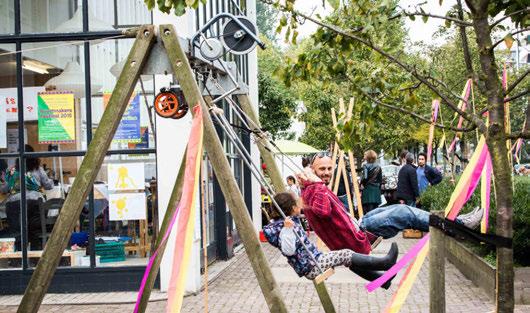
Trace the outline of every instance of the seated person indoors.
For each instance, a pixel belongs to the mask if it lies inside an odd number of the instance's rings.
[[[54,185],[53,180],[48,177],[40,163],[40,159],[36,158],[26,158],[25,194],[27,209],[27,218],[28,240],[30,244],[31,250],[42,250],[42,241],[39,236],[41,235],[40,204],[45,201],[41,189],[48,190],[52,189]],[[0,192],[5,193],[9,195],[6,201],[6,209],[7,221],[9,226],[5,234],[0,234],[1,237],[7,235],[16,238],[15,245],[19,252],[21,248],[21,184],[19,164],[18,160],[14,167],[10,168],[5,175],[4,181],[0,186]],[[29,145],[25,145],[25,152],[34,152],[34,149]]]
[[[402,230],[411,228],[425,232],[429,232],[429,212],[403,204],[398,204],[377,208],[364,215],[358,222],[354,222],[352,217],[344,209],[337,197],[327,186],[330,181],[333,165],[328,153],[318,153],[312,158],[311,169],[298,175],[298,180],[302,188],[302,198],[304,205],[304,213],[311,227],[316,233],[331,250],[351,249],[359,253],[367,254],[371,249],[365,232],[369,232],[377,236],[381,236],[386,239],[395,236]],[[473,229],[479,226],[483,213],[483,209],[477,207],[471,212],[457,217],[456,222]]]
[[[338,266],[345,266],[358,275],[370,281],[374,280],[381,276],[384,272],[395,264],[398,254],[397,244],[393,243],[387,255],[380,257],[375,257],[357,253],[349,249],[342,249],[325,253],[319,251],[316,247],[309,239],[300,222],[299,216],[301,211],[293,195],[289,192],[283,192],[276,195],[274,199],[287,218],[283,219],[277,212],[272,221],[263,228],[265,236],[270,244],[281,250],[282,254],[287,257],[289,263],[300,277],[304,276],[308,279],[313,280],[322,272],[308,253],[312,254],[320,266],[323,272],[329,269]],[[382,288],[388,289],[391,283],[389,280]],[[307,248],[307,251],[304,247],[301,241],[302,240]]]

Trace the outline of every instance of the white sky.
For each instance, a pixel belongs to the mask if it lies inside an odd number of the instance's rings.
[[[438,27],[444,24],[444,20],[440,19],[430,18],[427,23],[424,23],[420,17],[413,21],[407,18],[405,23],[407,28],[409,29],[409,36],[412,42],[423,41],[428,44],[435,43],[433,36]],[[297,10],[309,14],[315,10],[314,14],[318,13],[322,16],[324,16],[330,12],[331,8],[328,4],[324,9],[321,0],[314,0],[310,1],[304,0],[302,1],[297,1],[295,6]],[[456,0],[444,0],[441,7],[438,0],[428,0],[427,3],[422,6],[425,11],[433,14],[444,15],[450,7],[456,4]],[[299,27],[299,38],[307,37],[315,31],[318,27],[313,23],[309,21]],[[411,6],[409,10],[413,10],[413,5],[426,1],[408,0],[400,0],[400,6],[404,8]]]

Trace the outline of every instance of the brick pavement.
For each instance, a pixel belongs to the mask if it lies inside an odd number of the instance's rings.
[[[231,313],[268,312],[265,301],[262,295],[245,253],[240,253],[224,272],[209,284],[209,312],[216,313]],[[389,291],[379,290],[369,294],[365,289],[363,281],[350,275],[349,270],[338,270],[334,276],[328,280],[327,285],[336,308],[338,312],[380,313],[398,286],[394,284]],[[301,313],[312,313],[323,312],[319,301],[311,282],[305,279],[299,279],[288,270],[287,265],[280,253],[268,245],[264,245],[265,252],[283,293],[290,312]],[[446,264],[446,288],[447,312],[454,313],[485,313],[494,311],[494,305],[482,290],[475,286],[468,280],[451,264]],[[405,313],[428,312],[428,266],[424,265],[401,312]],[[108,304],[104,305],[42,305],[40,312],[65,312],[88,313],[125,312],[132,312],[134,304]],[[197,295],[185,297],[182,312],[204,312],[204,291]],[[147,312],[165,312],[165,300],[150,303]],[[406,251],[415,241],[396,237],[402,252]],[[16,306],[0,306],[0,312],[16,312]],[[515,311],[519,313],[530,312],[530,306],[519,306]],[[375,251],[381,252],[388,247],[388,241]],[[100,297],[111,297],[111,293]]]

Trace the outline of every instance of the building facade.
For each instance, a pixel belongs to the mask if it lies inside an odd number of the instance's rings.
[[[174,24],[180,37],[191,37],[198,28],[219,12],[239,14],[237,5],[240,1],[214,0],[179,17],[148,10],[143,0],[0,0],[0,110],[6,114],[0,114],[0,199],[0,277],[4,282],[0,288],[2,294],[22,293],[40,256],[98,125],[121,70],[121,63],[127,56],[135,39],[123,37],[121,30],[145,24]],[[154,97],[162,87],[168,87],[176,83],[171,75],[161,74],[142,75],[94,184],[50,288],[50,292],[66,292],[128,290],[137,289],[164,214],[186,143],[191,121],[190,113],[182,120],[161,119],[151,109]],[[201,200],[196,202],[207,206],[207,250],[209,261],[230,258],[239,241],[234,225],[208,161],[205,156],[201,184]],[[252,216],[256,217],[255,225],[260,225],[259,187],[229,143],[223,139],[227,154]],[[244,56],[225,56],[236,62],[239,73],[248,84],[252,101],[257,104],[257,72],[256,51]],[[37,170],[36,159],[52,183],[35,198],[32,190],[18,187],[7,182]],[[188,289],[192,291],[199,288],[201,261],[201,216],[197,213],[196,228]],[[164,279],[169,268],[169,253],[163,260],[160,285],[163,290],[167,284]],[[244,14],[255,21],[255,1],[246,1]],[[241,133],[255,158],[259,158],[246,133]],[[229,106],[225,106],[226,114],[237,124]],[[27,177],[23,183],[32,186]]]

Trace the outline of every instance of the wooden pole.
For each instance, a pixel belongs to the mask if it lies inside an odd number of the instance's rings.
[[[430,252],[429,259],[430,265],[429,269],[430,287],[430,313],[445,313],[445,256],[444,233],[436,227],[429,227],[430,237]],[[444,211],[436,211],[431,213],[444,219]]]
[[[352,178],[354,190],[354,194],[356,198],[357,206],[358,210],[359,218],[363,217],[364,213],[363,212],[362,201],[359,184],[357,180],[356,165],[356,161],[351,151],[348,151],[348,153],[350,161],[350,167]]]
[[[316,290],[322,305],[326,313],[334,313],[336,312],[332,301],[324,282],[317,284],[313,281]],[[239,103],[242,109],[252,120],[255,124],[261,127],[259,121],[255,112],[247,95],[239,95],[238,98]],[[270,165],[266,165],[268,170],[271,178],[275,176],[279,176],[279,170],[276,163],[272,162]],[[261,156],[265,161],[273,158],[271,151],[258,144],[260,151]],[[273,185],[277,192],[285,192],[286,190],[285,186],[281,180],[277,185],[273,179],[272,181]]]
[[[90,143],[77,175],[64,204],[46,246],[28,285],[18,308],[18,313],[37,313],[64,251],[68,243],[72,231],[78,219],[89,192],[93,187],[93,183],[100,168],[113,137],[128,103],[142,69],[148,58],[150,50],[155,41],[154,27],[151,25],[140,28],[123,70],[118,80],[113,93],[102,117],[94,137]]]
[[[274,278],[268,262],[262,249],[255,229],[241,193],[236,182],[222,146],[212,122],[209,111],[199,89],[189,62],[188,58],[180,44],[173,26],[174,25],[160,25],[159,32],[173,69],[174,75],[181,87],[187,102],[192,108],[200,104],[202,109],[204,128],[204,146],[209,158],[228,206],[232,214],[238,231],[270,312],[287,312],[280,289]]]
[[[154,248],[152,251],[159,249],[158,253],[154,260],[152,267],[147,279],[144,291],[140,300],[138,313],[142,313],[146,310],[152,289],[155,283],[167,242],[161,245],[162,239],[168,228],[174,213],[180,200],[182,194],[186,160],[186,150],[184,154],[174,186],[168,204],[162,223],[160,227],[159,234],[156,239],[156,243]]]

